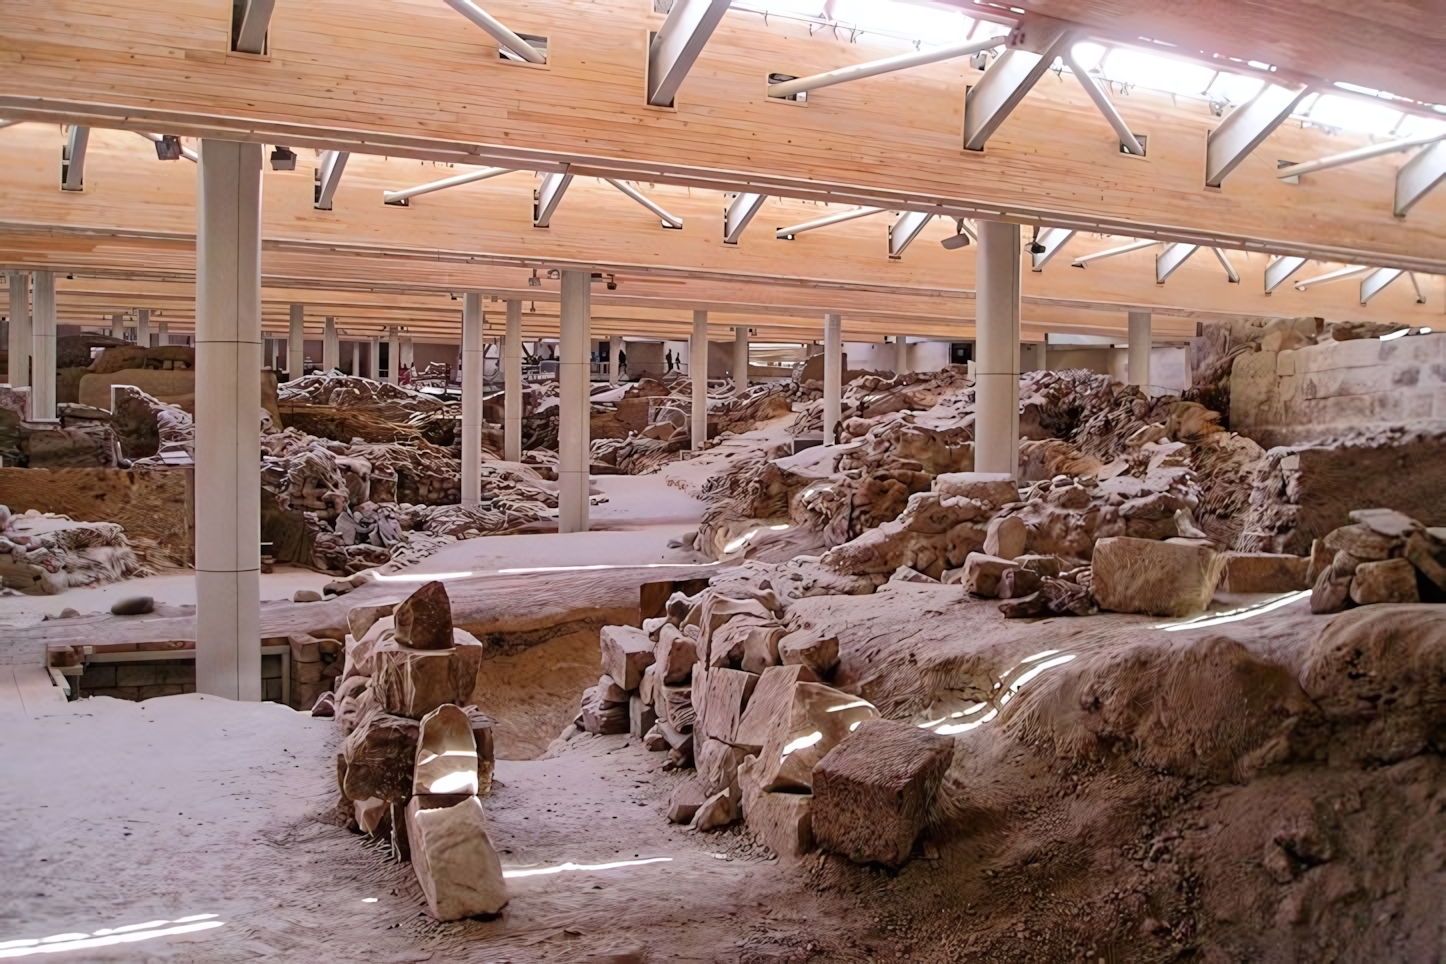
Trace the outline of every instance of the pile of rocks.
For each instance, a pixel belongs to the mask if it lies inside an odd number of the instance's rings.
[[[490,793],[494,763],[492,720],[470,703],[482,655],[481,642],[453,625],[449,600],[442,582],[429,582],[400,603],[354,607],[349,611],[343,674],[335,694],[323,694],[312,714],[336,716],[346,734],[337,755],[337,777],[343,805],[360,832],[389,840],[395,858],[412,862],[432,914],[443,921],[499,912],[507,897],[499,859],[487,835],[485,815],[477,796]]]
[[[645,622],[643,627],[611,626],[602,629],[602,678],[584,694],[576,728],[598,734],[631,732],[651,750],[669,753],[665,769],[695,767],[696,775],[672,793],[667,818],[706,831],[742,821],[767,846],[781,855],[800,855],[818,846],[860,862],[898,866],[908,859],[925,824],[929,805],[952,758],[953,739],[903,723],[882,720],[873,704],[828,685],[839,661],[839,640],[788,618],[784,603],[764,579],[751,595],[734,597],[710,587],[692,597],[677,593],[667,601],[666,615]]]
[[[1438,602],[1446,592],[1446,528],[1429,528],[1407,515],[1390,509],[1378,508],[1350,511],[1351,524],[1336,529],[1313,543],[1308,576],[1312,585],[1311,612],[1335,613],[1354,605],[1419,602],[1424,598]]]
[[[69,588],[96,586],[152,574],[138,560],[127,539],[122,525],[106,522],[75,522],[65,515],[32,510],[14,516],[6,505],[0,505],[0,586],[32,595],[58,594]]]

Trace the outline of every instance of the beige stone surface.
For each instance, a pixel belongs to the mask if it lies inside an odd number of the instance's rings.
[[[866,700],[848,694],[821,683],[798,682],[793,684],[782,705],[772,715],[760,758],[763,767],[760,779],[762,789],[768,791],[811,792],[813,767],[847,735],[855,724],[880,717],[876,708]]]
[[[639,688],[643,671],[654,661],[654,642],[640,629],[634,626],[604,626],[600,634],[602,671],[609,676],[628,692]]]
[[[1101,608],[1119,612],[1181,617],[1202,613],[1210,602],[1219,579],[1222,562],[1214,549],[1183,541],[1158,541],[1119,537],[1098,540],[1093,557],[1091,590]]]
[[[1281,593],[1304,590],[1311,587],[1308,576],[1312,558],[1285,554],[1232,552],[1224,554],[1224,565],[1219,586],[1224,592],[1239,593]]]
[[[994,597],[998,595],[999,582],[1004,572],[1015,565],[1011,558],[1005,558],[981,552],[971,552],[965,559],[962,572],[959,580],[965,592],[986,597]]]
[[[1420,601],[1416,576],[1416,568],[1407,559],[1392,559],[1388,560],[1362,563],[1356,570],[1350,586],[1350,598],[1359,605],[1379,603],[1414,603]]]
[[[1011,559],[1024,554],[1028,535],[1027,529],[1023,520],[1016,516],[993,518],[986,528],[986,535],[983,550],[986,555]]]
[[[759,679],[757,675],[738,670],[723,668],[711,668],[707,672],[704,696],[698,705],[698,729],[700,737],[731,743],[736,742],[738,726]]]
[[[470,705],[482,657],[482,646],[474,637],[462,630],[453,630],[454,646],[446,650],[413,650],[386,639],[379,641],[374,652],[376,669],[371,687],[385,711],[418,719],[445,703]]]
[[[839,662],[838,636],[821,634],[814,629],[802,629],[788,634],[781,638],[778,645],[781,663],[785,666],[798,665],[805,667],[814,678],[826,678]]]
[[[509,900],[500,860],[487,833],[487,821],[480,801],[474,796],[452,806],[434,809],[422,809],[422,801],[415,797],[407,806],[406,819],[412,865],[432,916],[443,922],[469,917],[498,914]]]
[[[406,799],[411,793],[419,726],[415,720],[375,710],[367,715],[342,743],[338,753],[338,785],[343,796],[353,802],[375,797],[389,802]]]
[[[800,857],[812,850],[814,845],[811,826],[812,795],[807,793],[769,792],[761,791],[759,775],[761,769],[757,757],[750,756],[739,766],[740,801],[747,829],[765,846],[781,857]]]
[[[463,708],[454,704],[445,704],[426,714],[420,722],[414,765],[413,794],[478,793],[479,760],[470,717]]]

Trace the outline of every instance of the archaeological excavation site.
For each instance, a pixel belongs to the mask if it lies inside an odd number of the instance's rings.
[[[70,0],[4,0],[0,8],[0,806],[0,958],[101,962],[376,964],[1444,964],[1446,945],[1446,19],[1432,2],[1175,4],[1060,0],[138,0],[114,9]]]

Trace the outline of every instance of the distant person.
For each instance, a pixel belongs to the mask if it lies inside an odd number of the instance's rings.
[[[619,377],[624,378],[628,377],[628,367],[626,352],[620,349],[617,356],[618,364]]]
[[[674,356],[669,348],[665,353],[666,372],[673,372],[674,362]]]

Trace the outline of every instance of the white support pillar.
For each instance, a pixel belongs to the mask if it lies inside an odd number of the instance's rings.
[[[390,384],[398,384],[398,376],[401,354],[401,336],[396,326],[388,329],[388,359],[386,377],[385,381]]]
[[[351,374],[354,376],[359,376],[361,371],[361,343],[358,341],[351,341]]]
[[[735,388],[739,393],[743,391],[749,386],[749,329],[745,326],[737,326],[735,330],[735,337],[733,367],[733,377]]]
[[[1151,381],[1152,315],[1148,312],[1128,312],[1128,383],[1142,388],[1148,396]]]
[[[161,346],[166,346],[170,344],[169,341],[168,322],[162,321],[157,324],[158,332],[157,331],[158,344]]]
[[[322,368],[325,373],[329,374],[340,366],[340,346],[335,324],[335,317],[326,317],[324,321],[323,338],[323,351]]]
[[[707,377],[708,361],[707,312],[694,310],[693,315],[693,326],[689,346],[689,373],[692,389],[691,441],[693,450],[702,450],[707,440]]]
[[[462,332],[461,383],[462,392],[461,445],[461,505],[476,506],[481,502],[480,472],[481,468],[481,437],[483,425],[483,380],[485,361],[481,293],[467,292],[464,297]]]
[[[414,355],[414,342],[412,336],[408,335],[401,338],[401,353],[400,357],[401,365],[411,371],[415,368]],[[400,374],[400,366],[397,372]]]
[[[368,350],[368,358],[366,376],[374,380],[379,379],[379,372],[380,336],[374,335],[369,337]]]
[[[33,306],[31,352],[31,419],[54,419],[56,414],[56,314],[54,274],[50,271],[35,271],[33,277]]]
[[[111,330],[111,337],[120,340],[124,340],[125,334],[125,315],[122,313],[116,313],[112,315]]]
[[[976,256],[976,384],[975,471],[1018,475],[1021,287],[1021,252],[1020,229],[1017,224],[979,220],[978,224],[978,252]]]
[[[566,270],[561,273],[561,305],[559,351],[559,533],[586,531],[589,526],[590,371],[589,356],[590,292],[591,272]]]
[[[895,343],[895,375],[901,375],[910,371],[909,362],[909,352],[908,337],[904,335],[896,335],[894,339]]]
[[[30,376],[29,372],[33,338],[32,319],[30,300],[30,285],[31,277],[29,272],[8,272],[9,304],[9,327],[8,350],[9,367],[8,382],[14,388],[30,386]]]
[[[824,445],[834,445],[841,411],[842,349],[841,314],[825,314],[824,349],[823,440]]]
[[[291,381],[300,378],[304,375],[304,320],[305,306],[301,304],[290,304],[290,311],[288,340],[288,374]]]
[[[610,384],[617,385],[620,381],[618,354],[623,350],[623,341],[622,336],[615,335],[609,337],[609,346],[608,369]]]
[[[521,301],[511,300],[506,302],[506,325],[503,349],[504,401],[504,459],[511,461],[521,461],[522,397],[522,356]]]
[[[137,345],[144,348],[152,347],[151,342],[151,336],[149,320],[150,313],[149,309],[137,309],[137,316],[138,320],[137,329]]]
[[[260,612],[260,449],[259,440],[261,325],[261,234],[262,144],[202,140],[198,167],[197,296],[196,322],[195,487],[199,494],[195,524],[197,613],[196,618],[196,676],[198,693],[252,701],[261,699]]]

